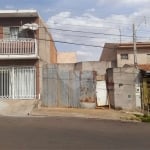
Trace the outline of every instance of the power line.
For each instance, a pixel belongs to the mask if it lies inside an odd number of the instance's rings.
[[[113,28],[112,26],[108,27],[100,27],[89,25],[80,25],[68,24],[64,23],[66,24],[63,23],[63,24],[55,22],[51,24],[56,24],[57,26],[57,24],[62,26],[65,25],[71,26],[75,26],[78,27],[76,26],[81,27],[85,27],[83,28],[88,27],[89,28],[90,27],[99,29],[103,28],[101,29],[113,29],[118,30],[118,28]]]
[[[60,33],[58,34],[62,34],[66,36],[78,37],[89,38],[98,38],[96,39],[100,38],[104,38],[105,37],[93,36],[79,35],[72,34]],[[134,37],[130,36],[132,37],[123,37],[122,34],[117,36],[118,38],[115,39],[119,40],[120,38],[121,35],[121,38],[126,39],[130,39]],[[136,38],[142,39],[146,39],[150,37],[144,37],[139,36]],[[108,35],[103,35],[106,36],[110,36]],[[113,37],[113,39],[114,39],[114,38]]]
[[[69,44],[74,45],[80,45],[92,47],[104,47],[99,45],[94,45],[81,43],[69,42],[57,40],[48,39],[36,38],[34,38],[38,40],[49,41],[59,43]],[[1,33],[0,34],[6,35],[10,35],[11,34],[7,34]]]
[[[68,32],[79,33],[90,34],[99,35],[114,36],[120,37],[120,34],[105,33],[101,32],[91,32],[76,30],[71,30],[67,29],[53,28],[49,27],[46,29],[50,29],[58,31]],[[121,34],[122,37],[132,38],[134,36],[130,35],[127,35]],[[83,35],[85,36],[81,35],[81,36],[79,34],[79,37],[86,37],[92,38],[96,38],[98,37],[93,37],[87,36]],[[138,38],[142,38],[146,39],[149,37],[139,36],[138,37]],[[38,27],[41,28],[46,28],[44,27]],[[10,25],[9,27],[11,27]],[[19,25],[18,27],[20,27]],[[74,36],[73,34],[72,36]],[[75,36],[77,36],[76,34]],[[119,32],[119,29],[118,30]]]
[[[50,41],[53,42],[67,44],[76,45],[80,46],[79,45],[91,47],[98,47],[96,48],[100,47],[98,48],[105,48],[103,47],[110,49],[115,49],[113,48],[112,48],[104,46],[98,45],[86,44],[82,43],[70,42],[58,40],[47,39],[35,38],[38,40]],[[1,33],[0,34],[6,35],[10,35],[11,34],[7,34]]]
[[[98,38],[96,39],[100,38],[104,38],[102,37],[97,37],[99,36],[95,37],[97,36],[92,36],[80,35],[76,35],[72,34],[60,33],[66,36],[81,37],[86,38]],[[122,38],[126,38],[131,39],[129,37],[124,37]],[[109,35],[105,35],[103,36],[107,36]]]
[[[120,36],[120,35],[116,34],[103,33],[97,32],[89,32],[85,31],[73,30],[66,29],[54,28],[49,27],[48,29],[56,30],[68,32],[69,31],[70,32],[81,33],[94,34],[98,34],[107,35]],[[122,35],[123,36],[127,37],[131,37],[133,36],[126,35]]]
[[[102,48],[113,49],[115,48],[111,48],[106,46],[98,45],[86,44],[82,43],[70,42],[65,41],[57,40],[48,39],[36,38],[38,40],[49,41],[58,43],[67,44],[75,45],[79,46],[83,45],[81,46],[93,47]],[[11,35],[9,34],[5,34],[6,35]],[[3,33],[0,33],[1,34],[5,35],[3,34]],[[118,44],[119,44],[119,43],[118,42]]]
[[[108,28],[111,29],[109,28],[113,29],[117,29],[116,30],[119,28],[112,28],[112,27],[112,23],[113,24],[119,25],[118,24],[121,26],[125,26],[123,27],[127,26],[127,27],[132,25],[133,23],[133,21],[130,21],[128,19],[128,23],[121,23],[119,22],[124,20],[120,19],[113,19],[113,23],[112,21],[108,21],[106,20],[107,18],[106,19],[101,21],[101,22],[106,23],[107,23],[111,24],[110,28],[109,26]],[[58,22],[54,21],[56,22],[52,22],[52,24],[65,25],[73,26],[86,27],[102,28],[106,28],[107,27],[98,27],[90,25],[80,25],[74,24],[62,23]],[[146,21],[148,17],[149,19],[150,17],[143,15],[145,16],[140,16],[137,18],[141,18],[139,17],[144,18],[142,17],[146,18]],[[136,17],[132,17],[132,20],[134,19],[138,20],[137,19]],[[115,23],[114,21],[119,21]]]
[[[82,43],[68,42],[56,40],[47,40],[45,41],[49,41],[59,43],[69,44],[74,45],[76,45],[80,46],[78,45],[82,46],[80,45],[84,46],[93,47],[98,47],[96,48],[100,47],[98,48],[105,48],[103,46],[97,45],[86,44]],[[40,40],[44,40],[46,39],[37,39]]]
[[[105,19],[100,22],[111,24],[112,25],[113,24],[117,25],[128,26],[132,24],[132,22],[128,23],[120,23],[120,21],[124,21],[120,19],[121,20],[117,19],[117,20],[115,18],[115,20],[119,22],[114,22],[105,20],[108,18]],[[59,24],[62,25],[60,23],[56,22],[52,23],[55,24]],[[82,26],[84,25],[72,25],[74,26]],[[73,24],[66,24],[66,23],[63,25],[71,25]],[[94,27],[96,26],[92,26],[90,27]],[[96,28],[101,28],[99,27],[98,27]],[[88,27],[87,25],[86,27]],[[129,22],[129,21],[128,20],[128,22]],[[113,20],[114,20],[114,19],[113,19]]]
[[[118,34],[105,33],[99,32],[89,32],[85,31],[73,30],[66,29],[54,28],[48,27],[48,29],[56,30],[65,32],[69,32],[80,33],[91,34],[98,35],[101,34],[99,35],[104,35],[111,36],[109,35],[114,36],[120,37],[120,35]],[[121,36],[130,38],[134,37],[131,35],[127,35],[121,34]],[[142,36],[138,36],[138,38],[148,38],[143,36]],[[41,26],[40,28],[42,28]]]

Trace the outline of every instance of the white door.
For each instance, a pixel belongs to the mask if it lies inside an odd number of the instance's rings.
[[[108,105],[107,96],[106,82],[104,81],[97,81],[96,88],[97,102],[97,106],[103,106]]]

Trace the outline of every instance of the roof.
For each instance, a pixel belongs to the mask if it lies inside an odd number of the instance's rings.
[[[39,16],[37,11],[35,10],[0,10],[0,18],[11,17],[38,17]]]
[[[133,43],[105,43],[100,59],[100,61],[112,61],[116,59],[117,50],[133,50]],[[145,48],[146,50],[146,47],[149,51],[150,47],[150,42],[137,42],[136,44],[137,50],[143,50]]]
[[[150,64],[140,64],[139,63],[138,68],[144,71],[150,71]]]
[[[102,53],[100,59],[100,61],[111,61],[116,60],[116,54],[115,56],[116,52],[116,48],[117,48],[119,44],[117,43],[105,43]]]
[[[137,42],[136,45],[137,48],[150,48],[150,42]],[[118,44],[118,48],[121,49],[119,48],[124,49],[129,48],[133,48],[133,43],[120,43],[122,44]]]

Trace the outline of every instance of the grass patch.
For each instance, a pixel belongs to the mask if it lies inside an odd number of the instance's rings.
[[[139,115],[135,114],[135,116],[141,120],[143,122],[150,122],[150,116],[148,115]]]

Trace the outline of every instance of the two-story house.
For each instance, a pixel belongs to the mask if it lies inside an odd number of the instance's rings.
[[[100,61],[110,61],[112,65],[112,67],[122,67],[126,65],[134,65],[134,56],[133,43],[106,43],[102,52],[100,59]],[[136,51],[137,64],[150,64],[150,43],[140,42],[135,44],[137,45],[136,46],[137,52]]]
[[[36,10],[0,10],[0,99],[36,99],[40,98],[40,96],[42,89],[41,85],[42,79],[42,68],[43,64],[57,63],[57,52],[51,35],[48,30],[48,29],[40,17]]]
[[[100,59],[100,61],[107,61],[111,63],[111,69],[107,69],[108,75],[108,92],[113,94],[110,94],[111,97],[110,100],[113,106],[116,107],[118,106],[124,108],[144,108],[145,104],[147,106],[150,101],[150,89],[149,85],[150,81],[150,73],[149,75],[150,69],[150,43],[146,42],[137,42],[136,45],[136,53],[134,53],[134,44],[132,43],[106,43],[102,52]],[[110,86],[112,82],[114,84],[113,85],[109,91],[109,84]],[[138,61],[135,61],[135,57],[136,59]]]

